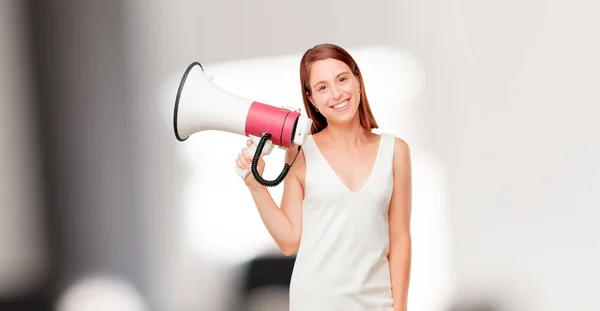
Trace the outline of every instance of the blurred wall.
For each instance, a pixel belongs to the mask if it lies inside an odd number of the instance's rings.
[[[138,203],[133,127],[132,103],[128,96],[126,81],[128,69],[124,54],[125,33],[122,0],[86,1],[68,0],[44,1],[30,0],[28,6],[36,80],[36,98],[41,142],[43,149],[44,183],[47,195],[46,205],[51,218],[55,255],[56,294],[61,294],[75,282],[91,275],[112,275],[127,282],[131,282],[143,292],[145,263],[142,253],[144,242],[141,231],[144,215],[143,206]],[[99,304],[93,298],[90,303]]]
[[[49,260],[49,250],[47,246],[45,218],[39,168],[40,152],[37,136],[37,123],[35,122],[32,91],[32,66],[30,59],[26,9],[21,1],[6,0],[0,2],[0,310],[4,306],[3,301],[22,301],[27,296],[41,289],[41,283],[48,276]]]
[[[571,2],[530,0],[495,3],[472,1],[407,1],[402,6],[401,28],[404,35],[398,40],[417,54],[425,64],[428,80],[424,106],[429,145],[441,158],[449,176],[451,218],[459,298],[474,304],[487,301],[501,310],[595,310],[597,304],[592,297],[600,271],[596,266],[600,259],[599,231],[595,225],[600,205],[600,126],[595,121],[600,112],[600,62],[598,58],[600,44],[596,38],[600,23],[594,17],[600,6],[596,3],[577,1]]]

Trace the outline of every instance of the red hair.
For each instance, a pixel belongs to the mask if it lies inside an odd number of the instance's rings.
[[[303,102],[308,117],[313,120],[311,131],[313,135],[323,130],[327,125],[327,119],[320,113],[316,109],[309,100],[309,96],[312,92],[308,82],[312,63],[316,61],[328,59],[335,59],[344,63],[348,66],[359,81],[360,87],[360,98],[358,111],[361,126],[368,131],[379,127],[374,117],[369,104],[366,93],[361,72],[355,61],[349,53],[339,46],[332,44],[320,44],[306,51],[301,60],[300,69],[300,76]]]

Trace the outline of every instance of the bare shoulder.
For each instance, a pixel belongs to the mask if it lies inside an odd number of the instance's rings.
[[[410,147],[406,141],[399,137],[394,137],[394,171],[398,170],[406,172],[410,170],[411,162],[411,152]]]
[[[395,137],[394,140],[394,153],[396,158],[399,157],[403,157],[410,156],[410,148],[407,142],[401,138],[399,137]]]

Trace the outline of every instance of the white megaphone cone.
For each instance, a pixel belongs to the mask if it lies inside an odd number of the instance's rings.
[[[224,131],[246,136],[252,139],[254,143],[248,147],[249,154],[254,155],[251,170],[241,170],[236,165],[237,173],[242,179],[251,171],[258,182],[266,186],[276,186],[282,181],[293,162],[285,165],[281,174],[273,181],[263,180],[255,168],[261,155],[269,155],[274,145],[284,148],[298,147],[298,153],[310,133],[313,120],[301,115],[299,111],[283,107],[281,108],[251,100],[245,99],[222,90],[208,79],[200,63],[194,61],[186,70],[180,83],[176,98],[173,119],[174,132],[177,139],[182,142],[195,133],[208,130]]]

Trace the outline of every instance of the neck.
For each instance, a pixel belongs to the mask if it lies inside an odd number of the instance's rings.
[[[360,120],[357,118],[351,122],[347,124],[339,124],[331,123],[322,131],[330,142],[336,142],[336,144],[349,145],[356,144],[360,142],[365,138],[368,133],[360,124]]]

